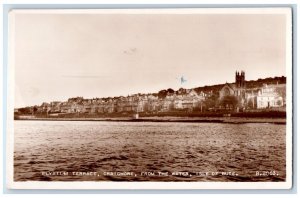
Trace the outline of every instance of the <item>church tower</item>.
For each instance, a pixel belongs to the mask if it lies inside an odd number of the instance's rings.
[[[237,71],[236,70],[236,74],[235,79],[236,79],[235,84],[237,88],[245,88],[245,72],[243,71],[241,71],[241,73]]]

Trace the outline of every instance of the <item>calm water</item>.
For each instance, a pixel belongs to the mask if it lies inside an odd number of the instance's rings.
[[[232,124],[210,123],[172,123],[132,122],[60,121],[15,121],[14,180],[19,181],[35,180],[40,181],[166,181],[284,181],[286,176],[285,171],[285,125],[265,124]],[[266,175],[256,176],[257,171],[276,171],[267,176],[268,172],[258,172]],[[163,172],[164,177],[157,172]]]

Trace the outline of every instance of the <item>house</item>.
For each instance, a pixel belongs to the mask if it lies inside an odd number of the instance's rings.
[[[62,113],[71,113],[71,104],[68,103],[68,102],[65,102],[61,103],[61,104],[60,108]]]
[[[192,110],[198,107],[200,102],[205,100],[204,94],[203,92],[199,94],[194,90],[192,89],[188,90],[188,89],[184,91],[182,89],[175,98],[174,101],[174,109],[180,110],[184,109],[188,110]]]
[[[262,88],[259,91],[257,97],[257,108],[260,109],[266,108],[281,107],[284,105],[283,97],[281,96],[280,95],[276,90],[279,86],[277,85],[270,85],[264,84]]]
[[[166,99],[162,101],[161,111],[166,112],[173,110],[174,106],[174,102],[171,98],[167,99],[166,97]]]
[[[61,102],[55,101],[50,103],[51,110],[52,114],[54,112],[60,112],[61,111],[60,104],[61,106]]]

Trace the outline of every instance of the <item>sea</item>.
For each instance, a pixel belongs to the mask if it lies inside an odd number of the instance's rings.
[[[252,123],[237,124],[225,123],[146,122],[100,121],[51,121],[17,120],[14,123],[14,181],[156,181],[173,181],[177,182],[188,181],[212,182],[217,181],[228,182],[270,182],[285,181],[286,177],[286,124]]]

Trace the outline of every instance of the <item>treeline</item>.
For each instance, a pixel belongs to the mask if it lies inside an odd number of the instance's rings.
[[[273,77],[275,78],[269,77],[270,78],[260,79],[260,78],[257,80],[246,81],[246,88],[254,88],[263,86],[263,84],[269,84],[267,85],[274,84],[286,84],[286,77],[284,76],[280,76],[282,77]]]

